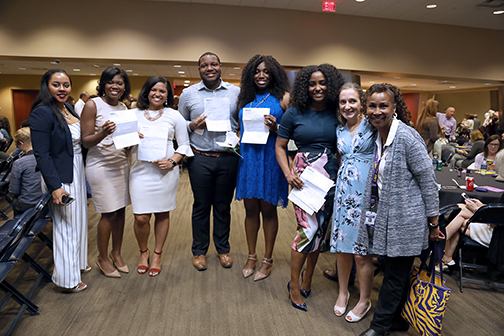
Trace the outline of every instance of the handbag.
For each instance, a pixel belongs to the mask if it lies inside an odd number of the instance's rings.
[[[404,319],[422,336],[441,335],[442,324],[447,302],[451,294],[451,290],[445,286],[445,282],[442,271],[442,247],[441,242],[430,242],[430,248],[422,252],[420,267],[415,267],[413,271],[411,286],[408,296],[401,314]],[[436,263],[440,266],[440,276],[436,275],[434,268]],[[429,256],[429,251],[431,256],[428,269],[427,270],[426,263]]]

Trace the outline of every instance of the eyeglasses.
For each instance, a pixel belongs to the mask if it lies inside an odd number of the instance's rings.
[[[489,146],[494,147],[499,147],[499,144],[489,144]]]

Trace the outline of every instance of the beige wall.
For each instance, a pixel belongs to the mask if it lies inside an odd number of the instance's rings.
[[[85,2],[62,0],[43,1],[9,0],[0,5],[0,55],[127,59],[141,59],[194,61],[203,51],[212,50],[218,53],[225,62],[245,62],[256,53],[272,54],[284,65],[303,65],[329,62],[341,69],[392,72],[465,78],[504,80],[504,68],[502,60],[504,53],[504,31],[490,30],[332,14],[260,8],[165,2],[161,1],[89,0]]]
[[[461,92],[439,93],[435,94],[435,99],[439,101],[440,105],[440,110],[442,111],[448,107],[453,106],[456,110],[455,119],[456,117],[457,122],[461,122],[466,113],[473,114],[477,114],[479,119],[483,122],[485,113],[491,108],[490,101],[490,91],[469,91],[467,92]]]

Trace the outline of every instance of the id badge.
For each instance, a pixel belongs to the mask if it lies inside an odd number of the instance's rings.
[[[375,221],[376,217],[376,213],[371,211],[366,211],[366,215],[365,224],[367,226],[374,226]]]

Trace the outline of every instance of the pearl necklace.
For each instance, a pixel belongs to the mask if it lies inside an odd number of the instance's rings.
[[[153,122],[160,118],[163,115],[164,111],[165,110],[161,109],[158,114],[154,117],[151,117],[148,110],[145,110],[144,113],[145,118],[150,121]]]

